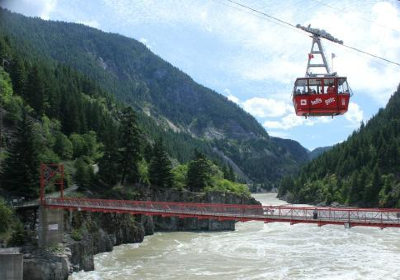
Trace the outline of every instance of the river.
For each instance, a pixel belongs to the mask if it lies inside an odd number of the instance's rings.
[[[341,226],[320,226],[304,224],[290,225],[286,223],[277,223],[248,222],[246,223],[237,223],[235,232],[204,232],[200,233],[186,232],[158,233],[146,237],[143,243],[117,246],[112,253],[102,253],[95,256],[95,271],[74,273],[70,279],[75,280],[182,279],[196,280],[201,279],[251,279],[322,279],[326,280],[341,279],[386,279],[400,279],[400,229],[355,228],[345,229]],[[258,194],[254,197],[265,205],[285,204],[285,202],[275,198],[275,194]]]

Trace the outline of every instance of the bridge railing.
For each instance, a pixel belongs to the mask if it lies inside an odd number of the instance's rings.
[[[160,215],[175,215],[185,217],[210,217],[242,220],[287,221],[294,223],[301,222],[312,222],[338,224],[348,223],[371,224],[390,224],[400,226],[400,209],[337,208],[325,207],[314,207],[278,206],[245,205],[223,204],[170,202],[138,201],[91,199],[62,198],[47,198],[45,202],[48,207],[58,207],[86,211],[116,212],[123,213],[138,213]]]
[[[400,209],[358,208],[342,208],[320,207],[307,207],[285,206],[280,206],[276,207],[272,206],[264,210],[265,215],[275,216],[284,219],[299,220],[297,219],[306,220],[312,220],[336,222],[352,222],[375,223],[385,223],[400,224]]]

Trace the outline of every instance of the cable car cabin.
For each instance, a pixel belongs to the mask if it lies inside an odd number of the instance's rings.
[[[307,77],[305,78],[298,78],[295,83],[293,94],[293,102],[297,116],[332,116],[341,115],[347,112],[350,98],[350,89],[348,86],[346,77]]]

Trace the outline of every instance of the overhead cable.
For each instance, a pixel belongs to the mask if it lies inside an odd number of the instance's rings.
[[[285,21],[261,11],[246,5],[233,0],[225,0],[240,7],[258,14],[262,16],[276,21],[290,28],[298,29],[295,25]],[[361,53],[372,57],[378,59],[385,61],[385,62],[393,64],[400,67],[400,63],[393,61],[377,55],[367,52],[351,46],[344,44],[340,44],[336,42],[332,41],[332,42],[340,45],[350,49]]]
[[[379,26],[383,28],[388,29],[393,31],[398,32],[400,33],[400,30],[384,25],[381,24],[370,20],[366,18],[358,16],[354,16],[356,17],[363,20],[375,25]],[[334,7],[319,0],[312,0],[322,5],[332,9],[343,12],[347,13],[350,12],[345,9],[342,9]]]

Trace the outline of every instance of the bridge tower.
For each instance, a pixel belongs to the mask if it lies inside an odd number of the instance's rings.
[[[60,209],[51,209],[46,207],[45,192],[46,187],[51,185],[60,186],[60,196],[64,198],[64,166],[59,164],[46,164],[42,163],[40,167],[40,197],[39,216],[38,239],[39,248],[43,248],[51,246],[55,246],[59,243],[62,243],[64,230],[64,211]]]

